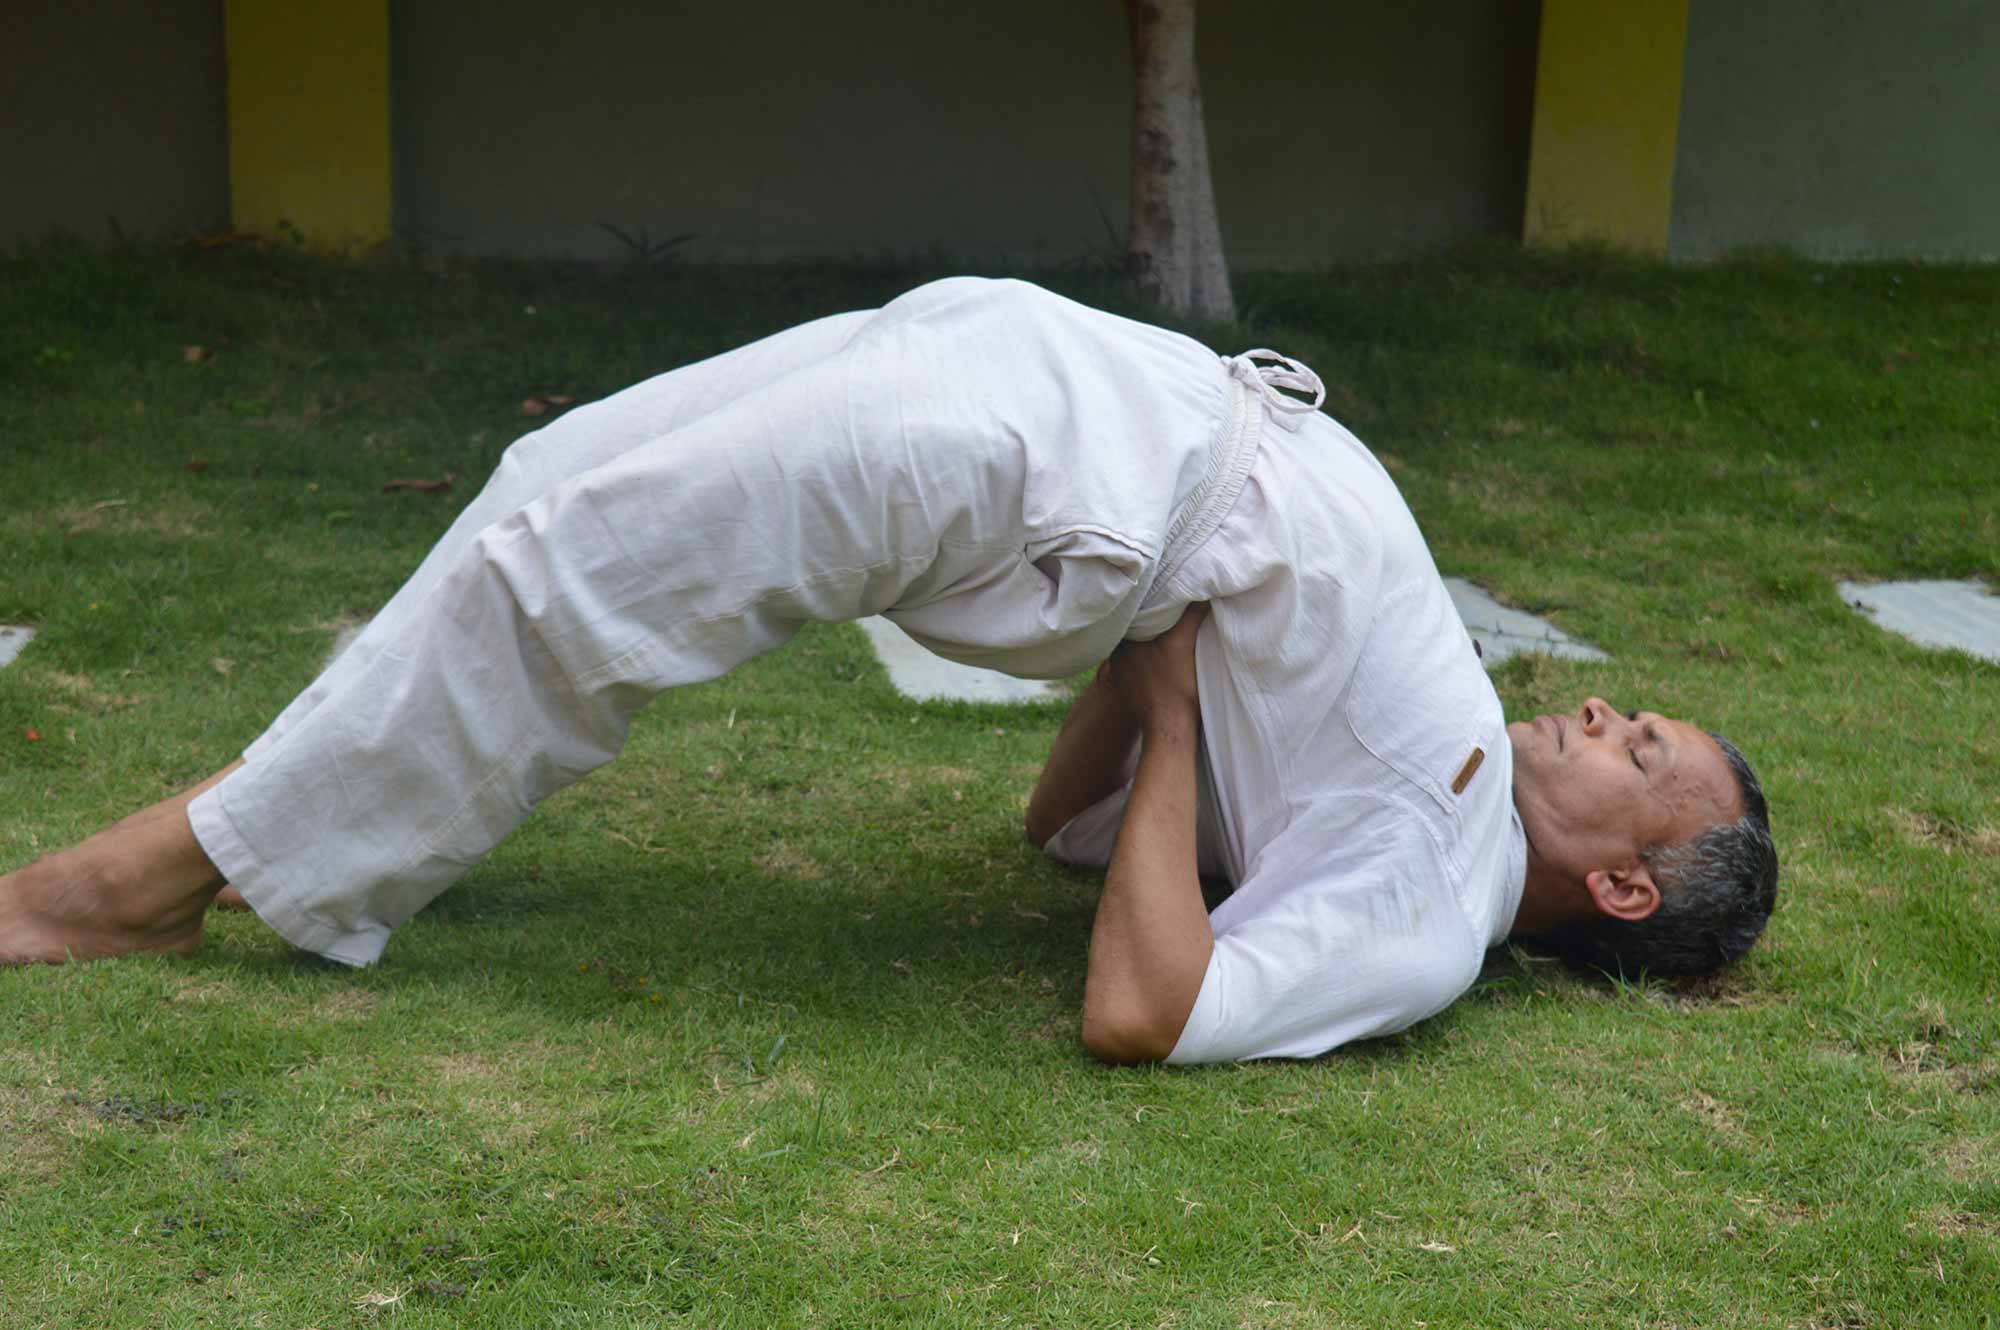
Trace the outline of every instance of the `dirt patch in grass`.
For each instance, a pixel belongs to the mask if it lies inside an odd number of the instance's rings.
[[[1685,1010],[1710,1006],[1736,1008],[1767,1008],[1790,1005],[1792,994],[1772,989],[1739,966],[1722,971],[1673,982],[1665,994],[1670,1004]],[[1775,944],[1767,940],[1762,944],[1767,950]]]
[[[526,1144],[553,1127],[560,1111],[554,1106],[533,1101],[521,1095],[523,1065],[539,1059],[530,1051],[516,1051],[500,1058],[463,1051],[430,1058],[431,1075],[442,1094],[438,1096],[477,1120],[481,1144],[490,1150],[509,1150]]]
[[[1680,1107],[1720,1134],[1733,1139],[1741,1139],[1744,1133],[1735,1111],[1728,1104],[1696,1089],[1680,1101]]]
[[[1884,1064],[1891,1077],[1903,1083],[1946,1089],[1958,1094],[1976,1094],[2000,1081],[2000,1066],[1989,1060],[1967,1062],[1955,1059],[1948,1049],[1921,1039],[1912,1039],[1899,1044],[1885,1054]]]
[[[175,984],[172,1001],[194,1005],[225,1004],[240,996],[239,991],[234,985],[209,979],[189,976],[182,978]]]
[[[1330,1317],[1325,1309],[1311,1303],[1299,1303],[1269,1298],[1253,1292],[1242,1299],[1236,1323],[1240,1330],[1291,1330],[1309,1326],[1315,1330],[1354,1324],[1344,1318]]]
[[[864,773],[862,780],[870,784],[887,787],[887,792],[899,795],[906,794],[911,787],[912,772],[909,768],[898,766],[876,766]],[[880,791],[873,792],[879,796]]]
[[[290,1028],[306,1028],[320,1025],[358,1022],[373,1017],[379,1010],[382,1000],[377,993],[365,989],[344,987],[332,989],[276,1019]]]
[[[791,878],[802,881],[816,881],[824,877],[825,870],[818,862],[785,842],[780,841],[764,854],[753,858],[752,863],[767,876]]]
[[[1979,857],[2000,857],[2000,824],[1988,823],[1969,824],[1951,818],[1918,811],[1891,809],[1891,818],[1904,838],[1917,846],[1940,850],[1946,853],[1964,853]]]
[[[1939,1002],[1929,997],[1918,1000],[1906,1015],[1909,1036],[1886,1048],[1881,1054],[1884,1066],[1894,1080],[1927,1088],[1943,1088],[1959,1093],[1978,1093],[2000,1080],[2000,1064],[1991,1058],[1969,1054],[1950,1012]]]
[[[781,1097],[810,1100],[819,1093],[818,1082],[807,1072],[784,1065],[783,1060],[772,1054],[765,1054],[767,1060],[779,1064],[769,1069],[758,1069],[748,1065],[742,1057],[713,1050],[705,1061],[711,1088],[719,1102],[743,1103],[753,1107],[762,1107]]]
[[[1977,1236],[1989,1238],[2000,1234],[2000,1217],[1990,1213],[1966,1210],[1940,1203],[1921,1212],[1907,1228],[1923,1228],[1942,1236]]]
[[[1938,1161],[1947,1175],[1957,1181],[1983,1184],[2000,1181],[2000,1140],[1990,1136],[1977,1134],[1956,1137],[1944,1143],[1938,1153]]]
[[[150,699],[142,695],[114,691],[88,675],[57,670],[50,670],[41,675],[65,694],[74,699],[82,709],[94,714],[102,714],[122,710],[145,703]]]
[[[352,988],[341,988],[328,993],[313,1004],[308,1018],[314,1023],[359,1021],[374,1016],[381,1006],[381,996],[371,991]]]
[[[1815,863],[1794,868],[1789,888],[1793,895],[1787,908],[1798,908],[1800,903],[1812,901],[1815,896],[1830,903],[1837,895],[1845,895],[1857,901],[1879,904],[1893,904],[1900,901],[1903,895],[1901,888],[1876,876],[1863,877],[1855,868],[1839,864]]]
[[[30,512],[17,515],[8,525],[18,530],[46,529],[51,525],[69,537],[91,534],[123,536],[146,535],[178,540],[199,539],[215,535],[219,526],[212,509],[184,497],[168,495],[136,500],[109,498],[92,502],[71,504],[38,513]]]
[[[70,1152],[70,1142],[76,1133],[73,1107],[64,1103],[59,1093],[43,1087],[23,1087],[0,1084],[0,1138],[6,1141],[5,1164],[0,1166],[0,1177],[46,1181],[58,1177]]]

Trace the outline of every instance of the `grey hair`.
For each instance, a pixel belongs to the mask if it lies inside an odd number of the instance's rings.
[[[1733,963],[1748,951],[1762,932],[1775,905],[1779,868],[1764,795],[1757,776],[1740,750],[1723,736],[1711,732],[1735,779],[1743,810],[1736,820],[1711,826],[1684,844],[1650,846],[1641,856],[1660,890],[1660,903],[1651,916],[1633,923],[1600,917],[1561,930],[1549,940],[1570,964],[1618,975],[1688,976],[1708,973]]]

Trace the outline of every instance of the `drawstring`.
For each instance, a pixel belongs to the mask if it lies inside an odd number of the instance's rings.
[[[1297,431],[1304,416],[1317,411],[1326,401],[1325,387],[1318,375],[1304,364],[1266,348],[1260,348],[1245,352],[1226,361],[1233,376],[1257,390],[1266,403],[1276,414],[1274,418],[1287,429]],[[1310,395],[1310,401],[1296,399],[1280,392],[1281,387]],[[1255,364],[1257,360],[1278,362],[1274,364]]]

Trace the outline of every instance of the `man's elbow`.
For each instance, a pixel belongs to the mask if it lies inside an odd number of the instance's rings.
[[[1061,828],[1061,824],[1053,820],[1045,811],[1038,808],[1031,802],[1024,819],[1024,833],[1029,843],[1038,851],[1046,852],[1046,846]]]
[[[1171,1054],[1179,1039],[1179,1028],[1168,1029],[1164,1023],[1143,1013],[1106,1013],[1085,1009],[1082,1025],[1082,1041],[1086,1050],[1102,1062],[1113,1065],[1129,1065],[1162,1062]]]

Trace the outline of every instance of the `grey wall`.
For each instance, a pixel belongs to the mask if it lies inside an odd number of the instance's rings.
[[[2000,257],[2000,7],[1987,0],[1770,0],[1749,6],[1729,0],[1695,0],[1690,13],[1670,248],[1676,258],[1706,258],[1744,246],[1777,244],[1822,257],[1905,256],[1984,258]]]
[[[1291,0],[1234,0],[1201,5],[1201,73],[1225,245],[1240,266],[1277,266],[1412,255],[1477,235],[1519,238],[1524,204],[1540,0],[1406,0],[1398,4],[1299,4]],[[1129,119],[1129,84],[1122,76],[1098,112],[1123,130]],[[1125,197],[1122,135],[1117,198]],[[1099,1],[1122,16],[1122,5]]]
[[[8,0],[0,5],[0,245],[32,240],[61,230],[96,242],[111,238],[110,217],[133,237],[172,235],[223,226],[229,213],[220,0],[95,0],[88,4],[61,4],[51,0]]]
[[[689,256],[754,261],[805,255],[907,255],[932,251],[977,261],[1059,260],[1110,252],[1125,209],[1130,76],[1122,7],[1116,0],[1016,0],[1004,5],[941,6],[917,0],[729,6],[687,2],[649,6],[578,0],[557,12],[525,0],[494,0],[473,20],[448,0],[398,0],[393,19],[398,230],[445,251],[617,257],[624,251],[596,222],[700,235]],[[1417,252],[1470,235],[1518,233],[1538,10],[1535,0],[1424,0],[1396,7],[1299,5],[1278,0],[1207,5],[1200,54],[1224,236],[1237,265],[1299,264]]]

